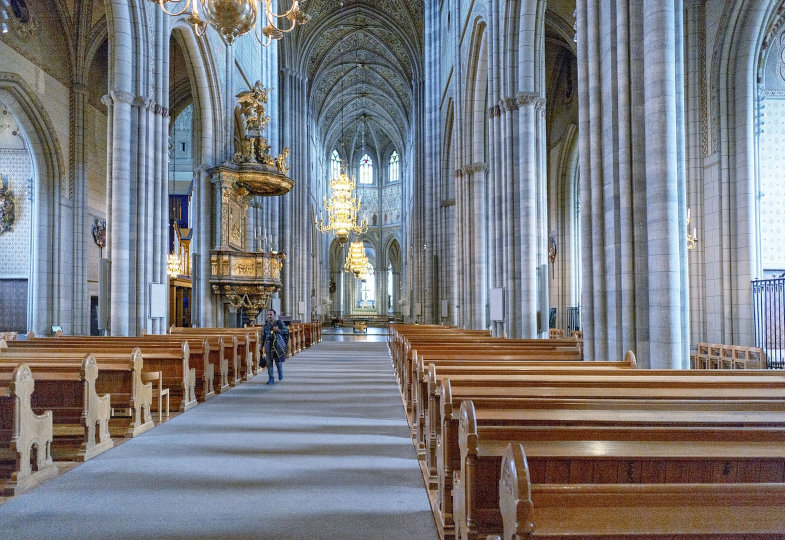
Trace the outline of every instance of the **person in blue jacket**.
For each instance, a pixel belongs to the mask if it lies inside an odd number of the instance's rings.
[[[289,331],[285,323],[279,320],[274,309],[267,310],[267,317],[261,333],[261,347],[264,351],[269,378],[267,384],[275,384],[274,373],[274,366],[277,367],[279,380],[283,380],[282,363],[286,359],[287,347],[289,336]]]

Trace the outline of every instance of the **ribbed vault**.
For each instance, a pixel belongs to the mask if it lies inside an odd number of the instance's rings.
[[[310,82],[309,105],[322,146],[328,153],[334,148],[339,147],[344,157],[353,160],[364,141],[365,149],[374,159],[380,159],[391,146],[404,153],[411,121],[412,101],[412,81],[421,78],[423,50],[424,0],[344,0],[342,7],[334,0],[310,0],[305,10],[313,19],[299,30],[296,37],[300,72],[305,74]]]

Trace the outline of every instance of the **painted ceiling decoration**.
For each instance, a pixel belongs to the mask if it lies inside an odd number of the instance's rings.
[[[423,78],[424,0],[343,0],[343,7],[335,0],[309,0],[304,11],[312,17],[309,24],[299,29],[295,38],[295,47],[298,52],[298,70],[306,75],[310,83],[309,103],[324,149],[328,153],[338,146],[348,158],[358,159],[364,131],[365,149],[374,159],[393,147],[402,153],[408,135],[411,118],[413,81]]]

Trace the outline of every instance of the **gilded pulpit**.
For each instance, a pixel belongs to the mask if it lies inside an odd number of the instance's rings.
[[[249,245],[246,236],[248,212],[252,197],[258,196],[275,196],[287,194],[295,183],[287,174],[288,148],[284,148],[281,154],[272,157],[267,139],[260,135],[270,119],[266,115],[267,91],[257,82],[252,89],[238,95],[239,111],[243,118],[245,135],[240,142],[240,148],[231,161],[214,168],[211,172],[216,204],[216,246],[211,252],[211,270],[210,281],[214,293],[235,309],[244,309],[252,321],[259,312],[267,308],[272,294],[281,289],[281,271],[285,256],[266,245],[266,250],[254,251],[257,246]]]

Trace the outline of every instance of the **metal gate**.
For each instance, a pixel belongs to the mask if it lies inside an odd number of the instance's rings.
[[[781,369],[785,368],[785,278],[760,279],[752,282],[755,335],[756,346],[761,347],[766,353],[768,368]]]

